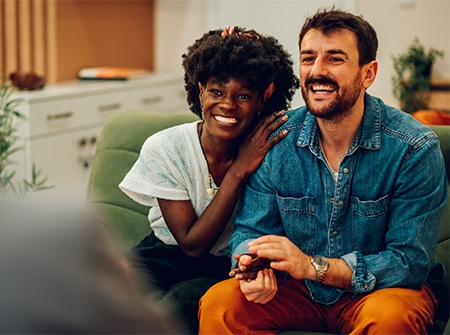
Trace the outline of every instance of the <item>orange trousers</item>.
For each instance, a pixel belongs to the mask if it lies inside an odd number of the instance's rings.
[[[279,284],[278,291],[274,299],[265,304],[258,304],[247,301],[241,292],[238,281],[233,278],[221,282],[210,288],[200,301],[199,317],[200,327],[199,334],[277,334],[284,330],[301,330],[329,332],[341,334],[425,334],[433,328],[436,300],[431,290],[425,284],[421,290],[402,288],[389,288],[377,290],[370,293],[353,298],[351,293],[345,293],[335,304],[327,305],[313,302],[310,297],[309,292],[304,282],[290,278]]]

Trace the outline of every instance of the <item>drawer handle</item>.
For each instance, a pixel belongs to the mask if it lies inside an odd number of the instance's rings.
[[[143,105],[146,105],[158,103],[162,101],[163,100],[161,96],[154,96],[156,97],[151,97],[143,98],[141,101]]]
[[[64,119],[67,119],[73,116],[73,112],[69,111],[70,112],[59,113],[57,114],[53,114],[47,115],[47,119],[48,121],[52,121]]]
[[[120,109],[122,106],[123,105],[119,102],[115,103],[106,105],[101,105],[98,107],[98,111],[101,112],[107,112]]]

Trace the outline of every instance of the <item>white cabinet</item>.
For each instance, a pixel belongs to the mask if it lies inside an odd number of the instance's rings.
[[[24,149],[19,157],[20,165],[18,176],[30,176],[33,163],[47,175],[49,185],[54,186],[49,192],[80,199],[84,198],[97,139],[106,119],[115,113],[127,110],[148,110],[149,112],[190,113],[186,100],[183,80],[181,74],[152,74],[147,77],[123,82],[113,81],[75,81],[48,86],[41,91],[25,92],[17,92],[13,96],[24,100],[20,107],[27,119],[19,127]]]

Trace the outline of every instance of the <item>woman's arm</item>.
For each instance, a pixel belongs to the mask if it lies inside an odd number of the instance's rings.
[[[165,221],[181,249],[190,257],[198,257],[209,252],[214,245],[229,221],[232,215],[248,176],[258,168],[268,151],[286,136],[287,132],[283,131],[269,139],[270,134],[287,121],[287,116],[280,112],[268,116],[259,123],[243,141],[240,146],[238,156],[225,175],[215,196],[200,217],[197,217],[190,201],[177,201],[157,199]]]

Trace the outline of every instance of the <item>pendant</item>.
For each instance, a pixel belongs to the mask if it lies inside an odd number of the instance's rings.
[[[208,188],[206,191],[209,197],[212,198],[214,197],[218,190],[218,188]]]

